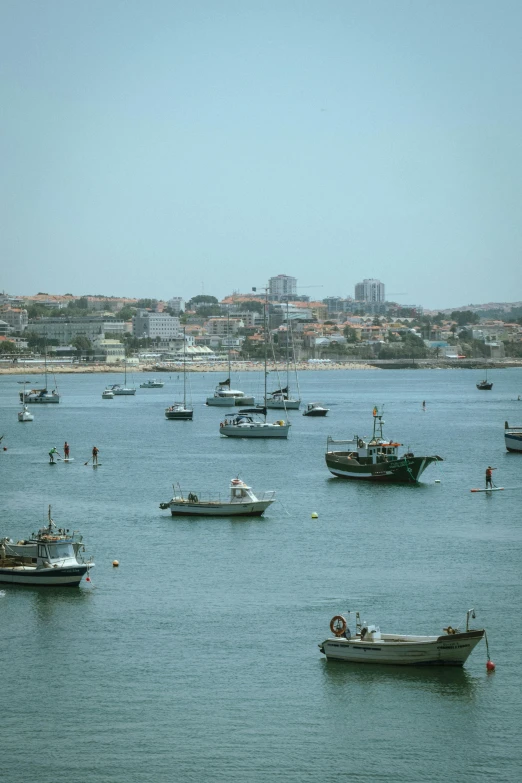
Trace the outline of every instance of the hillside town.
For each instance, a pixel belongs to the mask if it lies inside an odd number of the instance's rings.
[[[248,293],[233,292],[220,301],[212,295],[198,294],[187,300],[178,295],[165,300],[85,295],[39,293],[32,295],[0,294],[0,358],[4,366],[46,354],[56,363],[95,366],[131,364],[159,368],[183,361],[195,368],[229,360],[254,363],[260,360],[267,344],[270,362],[282,361],[290,355],[293,362],[315,366],[322,364],[371,363],[396,364],[424,361],[443,363],[517,360],[522,358],[522,302],[469,305],[453,311],[426,311],[419,305],[401,304],[386,298],[384,282],[368,278],[356,284],[353,297],[330,296],[318,301],[302,293],[307,287],[300,287],[295,277],[281,274],[271,278],[265,291],[253,289]]]

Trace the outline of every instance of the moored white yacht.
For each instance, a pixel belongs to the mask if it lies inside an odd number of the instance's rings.
[[[355,624],[354,631],[350,630],[347,619],[341,615],[334,616],[329,624],[333,636],[319,644],[319,650],[329,659],[357,663],[408,665],[433,665],[462,666],[476,646],[486,634],[484,629],[469,629],[469,618],[475,618],[475,611],[471,608],[466,614],[466,629],[463,633],[457,628],[448,627],[443,629],[445,634],[429,636],[380,633],[379,626],[362,623],[359,612],[348,612],[348,617],[355,613]]]
[[[152,379],[144,382],[140,384],[140,388],[163,388],[164,386],[164,382],[162,381],[158,381],[154,379]]]
[[[239,405],[255,405],[254,397],[245,395],[242,391],[230,388],[230,377],[217,385],[213,396],[206,399],[206,406],[232,407]]]
[[[316,402],[314,403],[309,403],[303,413],[304,416],[319,417],[325,417],[330,410],[321,405],[321,403]]]
[[[113,399],[114,397],[114,392],[111,388],[107,387],[102,393],[102,398],[105,399]]]
[[[251,488],[238,477],[230,481],[230,495],[228,499],[205,499],[191,492],[185,499],[178,484],[178,493],[169,502],[160,504],[160,508],[165,509],[170,508],[172,516],[260,516],[275,499],[275,491],[265,492],[260,498],[254,494]]]
[[[33,421],[35,416],[31,413],[30,413],[27,407],[27,405],[23,404],[22,409],[22,410],[18,412],[18,421],[21,422],[26,422]]]

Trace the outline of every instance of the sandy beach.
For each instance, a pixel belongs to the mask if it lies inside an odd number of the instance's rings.
[[[47,373],[54,374],[118,373],[123,372],[122,366],[111,364],[99,363],[77,365],[67,364],[56,364],[47,362]],[[312,363],[303,362],[296,365],[297,372],[310,371],[341,370],[345,369],[358,370],[379,369],[366,363],[349,362],[345,363],[325,362]],[[179,372],[183,370],[183,362],[165,362],[150,364],[150,363],[127,367],[127,374],[139,373],[156,374],[164,372]],[[5,365],[0,365],[0,375],[41,375],[44,369],[43,359],[41,363],[20,363]],[[211,372],[228,373],[228,362],[186,364],[186,371],[201,373]],[[263,372],[263,363],[239,362],[231,362],[231,370],[235,372]],[[268,363],[268,371],[286,372],[286,362]]]

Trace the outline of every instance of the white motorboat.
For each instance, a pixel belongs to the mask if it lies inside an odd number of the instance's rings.
[[[506,420],[505,425],[504,436],[506,449],[511,452],[522,452],[522,427],[512,426],[510,427]]]
[[[187,405],[186,394],[186,334],[184,328],[183,333],[184,342],[183,361],[183,402],[177,402],[165,409],[165,417],[170,420],[178,420],[193,421],[193,410],[192,406]]]
[[[106,388],[102,393],[102,398],[105,399],[113,399],[114,397],[114,391],[110,388]]]
[[[267,422],[267,345],[268,341],[267,318],[267,307],[268,303],[266,300],[264,310],[264,405],[253,408],[242,409],[236,414],[220,422],[219,433],[227,437],[246,438],[274,438],[285,439],[289,437],[290,422],[282,419],[272,422]]]
[[[22,409],[22,410],[18,412],[18,421],[21,422],[26,422],[33,421],[35,416],[31,413],[29,411],[26,404],[23,404]]]
[[[435,665],[462,666],[476,646],[486,634],[484,629],[469,629],[469,618],[475,618],[475,611],[471,608],[466,614],[466,630],[462,633],[458,628],[446,627],[442,635],[425,636],[381,633],[378,626],[361,623],[359,611],[347,615],[355,614],[355,629],[353,633],[348,626],[348,620],[342,615],[335,615],[329,624],[333,636],[319,644],[319,648],[327,659],[358,663],[390,664],[399,665]]]
[[[190,492],[185,499],[178,484],[178,493],[169,502],[160,504],[161,509],[170,509],[172,516],[259,516],[263,514],[267,507],[275,501],[275,491],[264,492],[262,497],[256,496],[250,487],[238,477],[230,481],[230,498],[223,500],[221,498],[207,499]]]
[[[316,402],[314,403],[308,403],[307,407],[303,413],[304,416],[318,417],[322,417],[326,416],[330,409],[324,407],[320,403]]]
[[[43,586],[78,586],[83,577],[95,565],[91,560],[84,561],[79,552],[84,550],[81,537],[77,537],[77,532],[57,527],[51,517],[51,508],[49,507],[48,525],[37,532],[32,534],[31,538],[13,543],[8,537],[0,540],[0,583],[21,584]]]
[[[164,386],[164,382],[162,381],[158,381],[154,379],[150,380],[148,380],[143,383],[140,384],[140,388],[163,388]]]

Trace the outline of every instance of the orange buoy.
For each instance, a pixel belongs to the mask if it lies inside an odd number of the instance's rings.
[[[118,560],[114,560],[112,563],[113,567],[117,567],[119,566],[119,562]]]
[[[486,668],[488,672],[492,672],[495,671],[495,663],[490,660],[488,660],[486,664]]]

